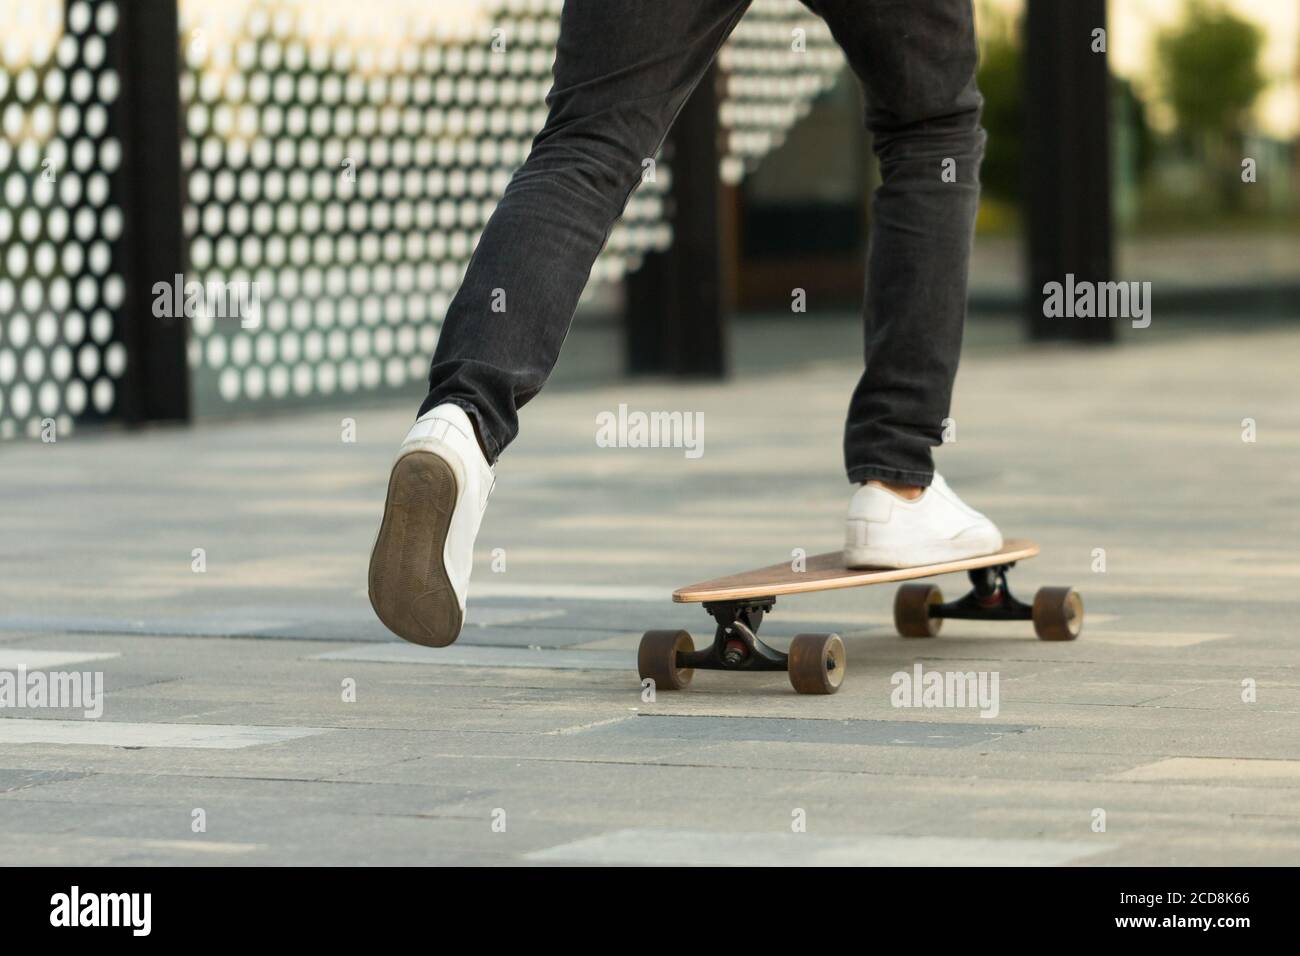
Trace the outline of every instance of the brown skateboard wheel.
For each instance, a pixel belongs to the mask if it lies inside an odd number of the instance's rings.
[[[941,591],[936,585],[920,583],[902,584],[896,593],[894,605],[894,618],[897,631],[903,637],[923,638],[937,636],[944,619],[928,615],[931,606],[944,603]]]
[[[1032,609],[1032,618],[1036,634],[1041,640],[1064,641],[1077,639],[1082,630],[1084,611],[1081,596],[1070,587],[1043,587],[1038,590],[1035,596]]]
[[[788,673],[791,684],[796,692],[804,694],[834,694],[842,683],[846,668],[846,657],[843,642],[837,634],[799,634],[792,640],[788,655]]]
[[[690,683],[694,673],[693,668],[678,668],[677,663],[678,653],[690,653],[694,651],[693,639],[689,633],[683,630],[650,630],[643,635],[638,650],[638,669],[641,679],[653,679],[656,689],[666,690],[682,690]]]

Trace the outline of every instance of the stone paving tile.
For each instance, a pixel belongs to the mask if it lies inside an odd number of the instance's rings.
[[[393,449],[410,417],[406,404],[357,407],[358,443],[340,443],[336,410],[126,434],[85,431],[51,446],[19,442],[5,447],[6,493],[0,500],[0,668],[41,653],[49,665],[104,673],[106,710],[95,726],[143,724],[154,737],[209,727],[321,728],[324,734],[229,750],[0,741],[0,853],[7,862],[50,864],[561,863],[576,853],[625,863],[692,851],[691,863],[723,858],[883,861],[892,854],[977,850],[992,860],[1084,865],[1300,863],[1300,662],[1293,653],[1300,528],[1300,416],[1293,367],[1300,331],[1181,336],[1155,327],[1116,350],[979,346],[977,334],[956,388],[957,443],[939,452],[940,468],[966,498],[1044,549],[1012,572],[1012,587],[1025,599],[1041,584],[1073,583],[1083,593],[1089,620],[1077,643],[1039,643],[1028,626],[948,621],[941,637],[918,642],[893,635],[888,587],[780,600],[761,631],[780,647],[797,632],[838,630],[847,639],[849,678],[834,698],[797,697],[782,674],[697,674],[690,691],[643,700],[632,662],[639,633],[653,627],[687,627],[701,644],[713,630],[701,608],[670,603],[674,586],[837,546],[848,487],[840,474],[840,426],[856,369],[839,358],[780,367],[720,384],[643,381],[548,393],[524,411],[521,439],[504,459],[482,534],[467,630],[457,647],[440,655],[396,642],[371,616],[364,570]],[[594,446],[593,416],[619,404],[704,411],[709,439],[703,458]],[[925,670],[997,673],[1000,712],[893,707],[893,676],[920,663]],[[69,710],[0,710],[0,731],[75,718]],[[807,841],[791,842],[792,811],[807,814]],[[1242,418],[1259,422],[1259,441],[1241,442]],[[190,829],[195,807],[207,812],[207,832]],[[1107,811],[1106,833],[1091,831],[1094,809]],[[961,576],[941,580],[946,594],[961,593]],[[499,547],[507,570],[489,568]]]

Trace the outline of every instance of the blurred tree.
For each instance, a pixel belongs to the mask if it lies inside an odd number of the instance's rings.
[[[1125,123],[1132,141],[1134,171],[1139,179],[1151,168],[1155,154],[1155,138],[1148,120],[1146,105],[1130,80],[1111,74],[1111,100],[1115,123]]]
[[[1116,221],[1123,230],[1132,229],[1141,222],[1141,207],[1142,185],[1153,162],[1155,141],[1146,114],[1146,106],[1129,79],[1111,74],[1110,81],[1113,190],[1112,197]]]
[[[1156,36],[1157,65],[1164,93],[1174,113],[1180,133],[1189,147],[1200,152],[1211,168],[1212,175],[1224,186],[1219,192],[1229,205],[1238,205],[1242,193],[1237,187],[1243,139],[1252,105],[1267,84],[1259,62],[1265,34],[1257,25],[1220,6],[1203,0],[1191,0],[1184,22]]]
[[[981,175],[984,192],[995,199],[1018,204],[1022,193],[1025,119],[1025,103],[1021,21],[988,6],[980,6],[981,60],[977,81],[985,101],[982,123],[989,136]],[[1111,76],[1111,95],[1115,122],[1128,124],[1127,138],[1133,149],[1134,173],[1140,177],[1151,165],[1154,147],[1145,105],[1130,80]]]
[[[1020,35],[1015,21],[982,9],[980,28],[982,44],[978,83],[985,101],[982,124],[988,132],[988,141],[981,171],[983,191],[993,198],[1012,203],[1020,202],[1022,192],[1024,124],[1023,60]]]

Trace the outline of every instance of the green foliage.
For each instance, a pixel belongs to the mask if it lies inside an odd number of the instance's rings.
[[[1111,129],[1117,137],[1125,131],[1132,137],[1132,153],[1133,171],[1139,180],[1149,172],[1156,154],[1156,141],[1147,117],[1147,107],[1130,80],[1112,74],[1110,78],[1110,104],[1112,112]]]
[[[1012,202],[1020,199],[1023,176],[1024,118],[1023,61],[1018,32],[1012,22],[995,20],[990,17],[991,22],[982,29],[982,45],[978,84],[985,101],[982,124],[989,134],[981,175],[983,189],[991,197]]]
[[[1173,109],[1180,129],[1194,139],[1205,137],[1236,137],[1243,131],[1248,111],[1266,84],[1259,62],[1264,35],[1256,25],[1219,6],[1200,0],[1193,0],[1183,23],[1160,34],[1156,41],[1157,60],[1165,95]]]

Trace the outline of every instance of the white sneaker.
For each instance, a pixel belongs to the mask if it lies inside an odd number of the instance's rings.
[[[371,604],[380,620],[393,632],[409,642],[441,648],[457,640],[463,622],[474,544],[494,481],[494,471],[484,457],[466,411],[453,404],[441,404],[420,417],[412,427],[400,449],[390,477],[383,520],[370,559],[368,588]]]
[[[931,485],[915,500],[907,500],[884,488],[864,484],[855,493],[850,503],[844,556],[848,568],[903,568],[950,561],[992,553],[1002,547],[1003,539],[998,529],[988,518],[966,505],[949,487],[940,475],[935,474]]]

